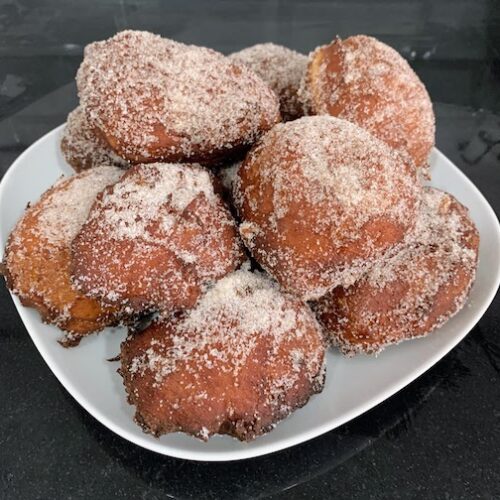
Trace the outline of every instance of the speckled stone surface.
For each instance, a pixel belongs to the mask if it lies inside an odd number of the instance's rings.
[[[0,499],[117,498],[308,498],[500,498],[500,303],[499,296],[467,338],[428,372],[386,402],[348,424],[310,442],[267,457],[227,464],[194,463],[155,455],[119,438],[92,418],[69,395],[50,372],[28,336],[2,282],[0,290]],[[497,1],[350,2],[168,1],[42,1],[0,1],[0,174],[32,142],[62,122],[77,101],[73,79],[85,43],[112,35],[115,31],[130,27],[151,30],[185,42],[204,44],[227,53],[260,41],[274,41],[305,52],[339,34],[368,33],[388,42],[408,58],[430,90],[437,116],[437,146],[476,183],[499,214],[500,208],[500,13]]]

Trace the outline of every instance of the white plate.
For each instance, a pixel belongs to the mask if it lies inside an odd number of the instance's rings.
[[[328,354],[327,379],[324,391],[278,426],[275,430],[249,444],[241,443],[231,437],[217,436],[206,443],[182,434],[172,434],[157,439],[144,433],[132,420],[133,408],[126,401],[121,378],[116,372],[117,363],[105,361],[116,355],[125,332],[121,328],[84,339],[78,348],[64,349],[56,342],[61,333],[54,327],[42,324],[38,314],[32,309],[22,307],[15,296],[14,301],[21,317],[33,341],[50,368],[69,393],[92,415],[111,430],[128,440],[158,453],[193,460],[222,461],[249,458],[274,452],[308,440],[335,428],[361,414],[397,392],[433,365],[456,345],[473,327],[491,303],[500,282],[500,227],[493,210],[475,186],[438,150],[432,152],[432,185],[449,191],[468,207],[480,233],[480,260],[477,278],[466,307],[443,327],[426,338],[404,343],[386,350],[377,358],[361,356],[347,359],[334,352]],[[35,200],[62,174],[71,174],[71,170],[59,153],[60,126],[43,137],[26,150],[12,165],[0,184],[0,242],[2,250],[9,232],[22,213],[27,203]]]

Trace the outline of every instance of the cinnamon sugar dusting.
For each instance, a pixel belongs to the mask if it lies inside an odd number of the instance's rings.
[[[148,164],[135,168],[126,181],[115,185],[112,191],[104,194],[101,204],[105,209],[106,216],[104,220],[99,220],[100,230],[116,240],[138,238],[144,241],[154,242],[157,238],[162,239],[174,226],[180,215],[196,197],[202,196],[210,203],[217,203],[217,198],[214,192],[209,173],[197,165],[161,164]],[[90,215],[90,220],[101,216],[101,212],[96,210]],[[150,229],[152,225],[159,225],[160,229],[159,233]]]
[[[248,441],[268,431],[324,387],[326,342],[338,346],[343,354],[378,353],[388,345],[425,335],[443,324],[463,307],[476,275],[479,235],[465,208],[448,193],[422,185],[435,132],[432,104],[422,82],[396,50],[368,36],[356,36],[319,47],[308,56],[272,43],[261,43],[226,56],[210,49],[176,42],[144,31],[125,30],[108,39],[87,45],[76,79],[81,104],[69,114],[60,148],[77,175],[59,180],[25,211],[9,238],[2,267],[9,287],[27,306],[36,308],[44,320],[65,330],[65,345],[76,345],[84,335],[124,321],[135,321],[121,347],[120,368],[129,402],[136,407],[135,421],[154,436],[180,430],[207,441],[213,434],[227,434]]]
[[[295,119],[303,114],[302,106],[297,94],[302,79],[305,74],[308,60],[307,56],[282,46],[271,43],[263,43],[249,47],[228,56],[232,61],[244,64],[257,73],[271,88],[280,97],[280,106],[282,114],[286,119]]]
[[[413,159],[417,167],[426,167],[428,163],[428,156],[434,143],[435,121],[431,102],[425,87],[406,61],[391,47],[371,37],[360,35],[343,40],[337,39],[329,45],[319,47],[309,55],[309,69],[301,84],[299,95],[307,104],[310,114],[331,114],[358,124],[392,146],[409,154]],[[335,70],[329,65],[330,57],[336,61]]]
[[[99,297],[111,304],[139,300],[130,296],[132,290],[141,297],[142,308],[174,308],[195,301],[198,287],[205,282],[223,276],[237,265],[241,257],[241,249],[235,232],[233,219],[216,194],[208,171],[196,164],[152,164],[132,166],[119,183],[104,192],[94,207],[73,246],[75,257],[75,283],[89,295]]]
[[[436,259],[439,265],[439,276],[429,276],[427,285],[428,295],[432,295],[432,286],[437,290],[442,283],[451,278],[450,272],[459,263],[474,274],[477,257],[477,246],[469,244],[470,235],[476,233],[475,227],[464,208],[449,194],[434,188],[426,187],[424,191],[422,204],[414,231],[408,234],[403,243],[395,249],[388,259],[382,260],[365,278],[372,286],[383,287],[401,277],[397,269],[416,261],[417,256],[429,252]],[[424,269],[412,269],[412,272],[419,273],[424,277]]]
[[[365,233],[364,229],[369,222],[381,218],[390,223],[408,230],[413,226],[420,196],[420,189],[414,170],[399,154],[364,130],[349,122],[328,116],[305,117],[273,128],[250,153],[238,172],[235,184],[235,202],[244,217],[240,232],[245,242],[259,262],[272,273],[276,262],[287,263],[285,272],[299,279],[299,275],[305,278],[313,272],[307,263],[308,255],[296,256],[286,242],[266,249],[255,242],[268,234],[280,241],[283,227],[288,227],[291,216],[299,232],[302,219],[307,226],[313,223],[319,235],[316,249],[321,252],[325,235],[330,235],[331,247],[328,251],[335,252],[335,248],[366,238],[363,243],[369,255],[352,262],[343,269],[330,267],[320,271],[316,265],[315,273],[324,273],[318,288],[307,293],[306,298],[319,297],[336,284],[354,282],[381,254],[377,241]],[[269,207],[269,186],[272,186],[272,205],[263,212],[262,206]]]
[[[214,422],[203,422],[208,428],[205,438],[218,431],[225,419],[231,420],[232,409],[242,397],[249,400],[248,414],[242,417],[250,423],[271,409],[273,423],[283,418],[294,409],[297,387],[310,387],[303,397],[307,398],[322,388],[324,376],[324,349],[319,326],[309,308],[296,299],[281,293],[276,285],[263,275],[242,269],[223,278],[205,293],[194,308],[179,318],[167,316],[157,321],[168,326],[162,335],[157,334],[127,362],[129,385],[137,378],[152,377],[152,390],[165,391],[164,394],[172,394],[169,384],[185,383],[181,406],[185,408],[194,402],[202,400],[204,405],[224,408],[224,413]],[[175,415],[179,407],[175,401],[165,401],[165,415]],[[211,377],[219,374],[228,386],[215,387]],[[268,371],[274,372],[275,376],[269,377]]]
[[[128,166],[128,162],[119,156],[100,138],[96,134],[93,128],[89,123],[81,106],[78,106],[76,109],[69,113],[61,140],[61,148],[64,155],[69,164],[77,171],[108,165],[124,167]]]
[[[217,151],[231,149],[234,145],[251,144],[263,130],[270,127],[278,120],[278,103],[276,97],[260,78],[243,65],[232,63],[223,55],[210,49],[180,43],[146,32],[128,30],[121,32],[106,41],[96,42],[86,48],[84,60],[76,76],[80,98],[92,122],[100,129],[116,138],[127,155],[149,158],[155,150],[167,157],[169,153],[182,154],[185,159],[201,153],[210,154]]]
[[[331,339],[346,354],[351,355],[359,352],[378,353],[386,346],[411,338],[423,336],[442,325],[463,307],[475,277],[477,262],[479,238],[476,228],[468,216],[466,209],[449,194],[433,188],[425,188],[422,206],[415,229],[400,246],[384,259],[380,260],[359,282],[344,290],[337,290],[321,299],[316,306]]]
[[[104,166],[98,169],[81,173],[76,176],[62,179],[51,188],[51,193],[46,197],[41,205],[33,207],[34,211],[39,213],[38,218],[39,223],[33,227],[34,233],[39,237],[43,237],[50,245],[62,245],[66,246],[70,244],[84,223],[98,193],[103,190],[106,186],[114,184],[123,174],[123,170],[112,166]]]
[[[21,299],[25,303],[39,310],[44,321],[55,324],[65,331],[65,345],[75,345],[83,335],[100,330],[116,318],[111,317],[110,312],[100,308],[97,303],[85,298],[74,289],[70,280],[70,244],[84,223],[98,193],[107,186],[116,182],[124,172],[118,168],[107,165],[97,169],[88,170],[67,178],[63,178],[43,194],[41,199],[28,208],[10,235],[6,249],[5,258],[9,286]]]
[[[351,219],[356,228],[360,228],[372,217],[384,214],[396,220],[407,220],[415,210],[415,199],[419,197],[420,189],[412,172],[405,166],[404,159],[385,144],[375,138],[363,129],[346,121],[327,116],[305,117],[290,123],[276,125],[250,154],[242,169],[250,168],[253,159],[257,160],[260,153],[268,147],[275,148],[273,156],[265,164],[261,164],[262,176],[273,185],[273,199],[275,210],[272,215],[272,225],[287,214],[287,205],[292,201],[291,196],[303,196],[311,206],[323,202],[341,205],[342,209],[324,215],[325,220],[318,223],[332,222],[331,217]],[[298,193],[291,192],[289,180],[293,173],[299,174],[307,186]],[[288,165],[285,158],[290,155],[295,155],[292,164]]]
[[[170,338],[172,345],[168,351],[156,356],[154,347],[158,341],[152,342],[152,349],[132,361],[131,372],[136,373],[148,369],[155,373],[155,379],[159,382],[175,370],[177,363],[186,363],[183,369],[194,372],[217,362],[223,371],[231,371],[235,376],[244,367],[259,341],[259,336],[266,336],[271,340],[272,346],[269,356],[277,356],[283,343],[305,335],[304,325],[317,327],[313,316],[308,308],[289,296],[281,294],[277,286],[262,275],[242,270],[233,273],[220,280],[202,296],[195,308],[189,311],[175,326],[176,334]],[[306,354],[297,349],[289,355],[296,365],[298,358],[307,358]],[[315,358],[309,360],[309,369],[321,363],[320,352]],[[317,373],[308,373],[312,378]]]

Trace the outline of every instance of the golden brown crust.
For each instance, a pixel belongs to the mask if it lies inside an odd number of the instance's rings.
[[[420,192],[414,168],[386,145],[355,125],[329,116],[304,117],[279,125],[269,132],[249,154],[238,171],[235,184],[235,202],[242,220],[240,234],[253,256],[285,289],[307,300],[319,298],[336,285],[353,283],[386,251],[401,241],[415,223]]]
[[[205,440],[213,434],[228,434],[246,442],[272,429],[277,422],[308,401],[311,395],[321,390],[324,382],[324,347],[319,326],[307,306],[289,296],[282,295],[268,280],[246,271],[239,271],[222,279],[200,301],[195,309],[180,317],[169,317],[156,321],[142,332],[131,336],[121,345],[121,371],[130,403],[136,406],[136,420],[144,430],[157,436],[170,432],[183,431]]]
[[[99,303],[82,295],[73,286],[70,279],[70,247],[72,235],[85,218],[92,202],[99,191],[120,177],[121,171],[112,167],[106,167],[99,172],[85,172],[60,181],[44,193],[38,202],[29,207],[10,235],[6,246],[5,257],[5,275],[8,287],[19,297],[23,305],[37,309],[45,322],[55,324],[67,333],[62,343],[67,346],[76,345],[84,335],[101,330],[106,326],[116,323],[120,315],[116,308],[101,307]]]
[[[97,298],[108,304],[126,306],[136,313],[148,311],[180,309],[193,306],[199,296],[202,285],[235,269],[241,261],[242,254],[234,222],[228,211],[214,191],[209,173],[197,165],[148,164],[131,167],[118,183],[103,192],[94,205],[88,219],[73,243],[73,261],[72,272],[75,283],[85,294]]]
[[[423,336],[440,326],[462,308],[475,277],[479,239],[479,235],[464,206],[450,195],[434,189],[426,188],[422,212],[415,232],[400,251],[371,271],[367,276],[348,288],[338,287],[317,302],[314,307],[331,341],[346,354],[354,354],[358,352],[377,353],[386,346],[411,338]]]
[[[105,140],[119,155],[136,164],[159,161],[217,163],[251,146],[258,136],[280,120],[278,99],[260,78],[242,65],[231,62],[221,54],[206,48],[186,45],[145,32],[135,31],[124,31],[105,41],[93,43],[86,48],[84,60],[77,74],[77,81],[80,98],[90,122],[98,129]]]
[[[368,130],[374,135],[391,146],[409,154],[417,167],[427,168],[430,151],[434,145],[435,121],[431,101],[424,86],[405,60],[392,48],[373,38],[361,35],[342,40],[338,38],[330,44],[318,48],[310,54],[307,74],[303,83],[302,96],[307,103],[310,114],[328,114],[351,121]]]

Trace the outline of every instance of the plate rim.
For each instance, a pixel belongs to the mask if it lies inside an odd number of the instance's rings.
[[[29,308],[22,306],[18,298],[9,290],[11,296],[25,328],[46,364],[67,392],[91,415],[104,426],[124,439],[141,447],[165,456],[194,461],[221,462],[243,460],[271,454],[304,443],[335,429],[370,410],[396,394],[428,370],[453,349],[474,327],[483,316],[491,304],[498,290],[500,283],[500,265],[496,270],[493,286],[472,320],[467,322],[467,327],[447,344],[436,351],[410,373],[400,378],[387,389],[344,414],[312,429],[282,439],[279,444],[267,443],[258,448],[245,448],[244,442],[241,449],[229,451],[209,451],[183,450],[158,441],[154,442],[138,436],[118,425],[95,405],[79,392],[70,379],[66,377],[57,362],[53,360],[49,350],[45,348],[36,331],[36,323],[28,315]],[[454,169],[468,189],[472,190],[480,201],[481,207],[495,223],[495,237],[500,242],[500,223],[495,212],[485,197],[468,176],[439,150],[435,146],[431,154],[436,156],[439,160],[447,163]],[[0,182],[0,201],[3,196],[18,165],[22,163],[25,156],[40,143],[51,140],[65,125],[64,123],[43,135],[24,150],[8,168]],[[0,241],[0,259],[3,258],[5,241]],[[3,233],[2,221],[0,218],[0,240]]]

